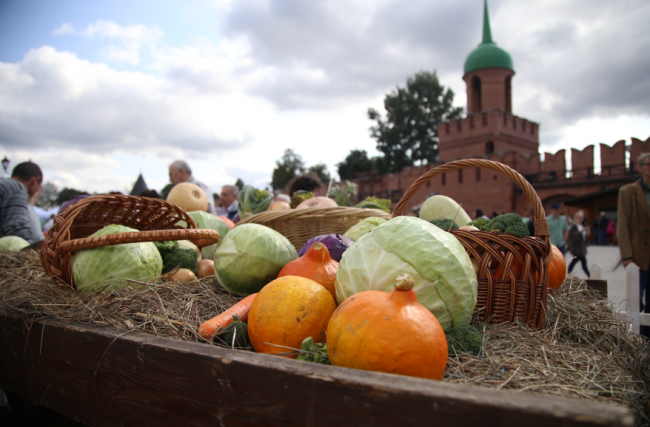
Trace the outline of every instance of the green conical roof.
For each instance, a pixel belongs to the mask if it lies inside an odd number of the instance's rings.
[[[505,68],[514,71],[513,62],[511,57],[507,52],[496,45],[492,40],[491,32],[488,13],[487,0],[485,0],[484,7],[483,38],[482,43],[470,53],[465,62],[464,69],[465,74],[479,69],[490,68]]]

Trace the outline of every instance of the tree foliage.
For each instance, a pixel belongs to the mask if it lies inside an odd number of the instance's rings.
[[[379,112],[372,108],[368,108],[368,115],[370,119],[376,121],[376,125],[370,128],[372,137],[377,140],[377,149],[384,154],[385,172],[398,172],[407,166],[413,166],[416,162],[423,163],[434,163],[438,161],[438,123],[461,118],[462,108],[452,106],[454,94],[451,89],[445,89],[439,82],[436,72],[422,71],[407,79],[406,88],[399,87],[385,96],[384,105],[387,115],[384,121]]]
[[[331,179],[331,176],[328,170],[327,165],[323,163],[319,163],[308,168],[306,173],[312,173],[319,177],[323,184],[327,185]]]
[[[287,149],[280,160],[276,162],[276,167],[273,172],[272,177],[271,186],[275,189],[282,189],[298,174],[305,172],[305,165],[301,156],[296,153],[291,149]]]
[[[57,196],[55,200],[55,206],[59,206],[65,202],[72,199],[77,196],[81,194],[88,194],[82,191],[66,187],[60,191]]]
[[[241,191],[243,189],[244,185],[244,183],[242,179],[241,178],[237,178],[235,185]]]
[[[36,205],[41,208],[48,209],[57,206],[56,201],[59,193],[58,188],[55,184],[49,182],[45,182],[42,186],[37,199]]]
[[[352,150],[345,159],[345,160],[337,164],[338,174],[341,180],[347,180],[355,173],[375,171],[384,172],[383,158],[375,157],[370,158],[365,150]]]

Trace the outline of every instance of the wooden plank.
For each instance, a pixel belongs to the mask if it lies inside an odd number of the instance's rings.
[[[550,398],[527,393],[493,390],[408,377],[320,365],[261,354],[218,348],[199,343],[191,343],[81,324],[63,325],[52,322],[37,322],[30,326],[24,319],[0,317],[0,380],[5,388],[91,426],[182,425],[367,426],[401,426],[442,425],[467,426],[486,425],[539,427],[558,426],[633,426],[633,416],[627,409],[575,399]]]

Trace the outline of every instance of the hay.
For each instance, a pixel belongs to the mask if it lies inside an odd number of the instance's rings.
[[[576,398],[628,407],[634,411],[637,425],[650,425],[650,341],[630,332],[628,325],[606,300],[599,299],[598,294],[586,287],[586,283],[570,275],[559,291],[549,295],[545,326],[536,332],[521,325],[500,325],[476,324],[483,336],[484,351],[477,357],[463,354],[450,357],[443,381],[497,389],[532,392],[541,395]],[[53,319],[64,322],[85,322],[187,341],[208,343],[197,334],[199,324],[216,315],[239,300],[221,288],[213,277],[182,285],[161,281],[148,286],[134,281],[133,286],[111,294],[83,295],[57,285],[45,274],[36,251],[17,253],[3,252],[0,256],[0,313],[36,320]],[[215,340],[211,345],[230,347],[225,343]]]

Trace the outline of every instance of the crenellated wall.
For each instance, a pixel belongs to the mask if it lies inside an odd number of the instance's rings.
[[[613,145],[599,144],[599,149],[601,168],[599,174],[594,174],[594,145],[588,146],[581,150],[571,149],[571,169],[567,172],[565,148],[554,153],[546,153],[542,162],[539,153],[524,155],[515,151],[498,152],[474,157],[484,158],[506,164],[526,177],[533,186],[545,206],[553,202],[598,191],[605,187],[620,186],[623,181],[631,179],[630,164],[625,162],[626,143],[622,139]],[[436,176],[419,189],[407,204],[404,213],[411,214],[413,207],[420,204],[433,193],[447,195],[463,205],[464,209],[472,216],[475,208],[481,207],[487,215],[493,212],[516,212],[522,215],[529,214],[532,205],[525,195],[505,176],[489,170],[477,168],[468,168],[461,170],[456,170]],[[436,165],[424,165],[406,168],[399,173],[381,175],[375,172],[358,174],[350,180],[357,183],[360,200],[370,195],[382,198],[391,198],[394,208],[406,190],[421,176]],[[633,137],[629,148],[631,153],[630,162],[634,163],[641,152],[650,152],[650,137],[645,142]]]

